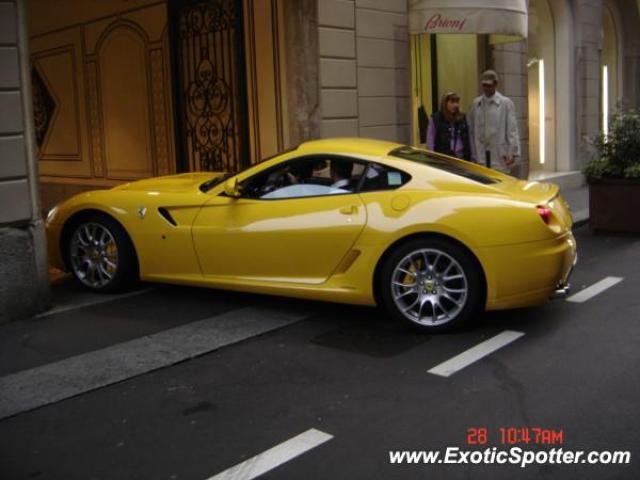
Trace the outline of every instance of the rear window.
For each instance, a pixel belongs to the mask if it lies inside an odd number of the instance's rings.
[[[416,162],[456,175],[484,184],[490,184],[499,183],[500,180],[477,172],[466,166],[464,161],[449,160],[430,155],[428,152],[408,146],[404,146],[392,150],[389,155],[407,160]]]
[[[407,183],[411,179],[410,175],[406,173],[388,166],[375,163],[370,163],[365,173],[360,190],[360,192],[391,190],[396,189]]]

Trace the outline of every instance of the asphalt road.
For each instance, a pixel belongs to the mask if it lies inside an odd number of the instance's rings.
[[[0,327],[0,385],[35,377],[34,392],[67,382],[77,395],[0,420],[0,479],[208,479],[235,466],[264,469],[263,479],[440,479],[546,478],[551,479],[640,479],[640,239],[593,234],[584,227],[577,230],[580,260],[573,277],[574,293],[612,276],[622,280],[580,303],[557,300],[538,308],[484,314],[466,329],[446,335],[420,336],[389,322],[379,310],[167,286],[160,286],[105,303],[64,283],[56,287],[59,313]],[[630,451],[630,463],[621,465],[559,465],[415,464],[390,464],[390,451],[445,451],[449,446],[471,451],[511,448],[500,443],[500,427],[541,427],[563,432],[562,445],[517,444],[534,452],[561,448],[565,451]],[[200,338],[231,338],[227,345],[167,367],[162,364],[163,355],[137,342],[148,338],[167,345],[196,326]],[[428,370],[506,331],[524,335],[445,378]],[[148,372],[125,379],[110,375],[119,364],[101,370],[102,354],[116,352],[128,363],[127,348],[155,357]],[[257,321],[281,310],[292,319],[286,325],[266,323],[262,332],[252,323],[229,334],[227,323],[246,316],[249,308]],[[485,428],[489,437],[485,445],[467,445],[469,428]],[[93,365],[80,379],[63,378],[71,363]],[[81,393],[83,381],[106,386]]]

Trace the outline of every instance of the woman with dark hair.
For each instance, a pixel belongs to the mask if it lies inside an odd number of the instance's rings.
[[[443,95],[441,100],[440,109],[434,113],[428,127],[426,144],[428,149],[441,153],[462,159],[472,161],[473,157],[471,144],[469,136],[469,129],[465,115],[460,110],[460,97],[454,92],[448,92]]]

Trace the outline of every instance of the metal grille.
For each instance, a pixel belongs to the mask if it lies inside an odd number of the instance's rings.
[[[242,17],[241,2],[237,0],[200,0],[196,1],[176,1],[171,16],[174,23],[172,35],[176,88],[178,115],[178,144],[182,144],[183,167],[190,170],[217,171],[238,171],[246,164],[244,105],[245,100],[242,37]]]

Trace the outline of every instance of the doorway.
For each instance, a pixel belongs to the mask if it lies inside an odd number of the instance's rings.
[[[243,24],[243,5],[241,0],[170,0],[168,5],[173,73],[174,96],[176,108],[176,135],[178,168],[183,171],[238,171],[249,165],[247,125],[247,102]]]
[[[413,145],[424,145],[426,122],[420,120],[419,115],[424,119],[423,112],[430,118],[439,108],[441,96],[447,92],[455,92],[461,97],[461,110],[467,112],[472,101],[478,94],[478,79],[480,74],[487,66],[488,35],[466,34],[417,34],[410,37],[411,55],[413,128],[412,141]]]

